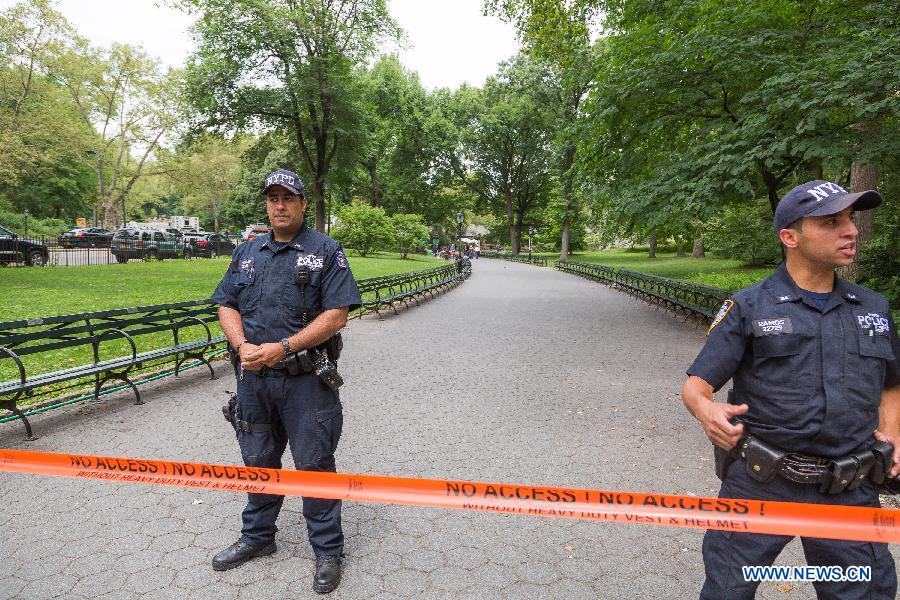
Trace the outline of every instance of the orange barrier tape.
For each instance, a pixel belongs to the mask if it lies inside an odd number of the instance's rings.
[[[628,523],[878,542],[900,543],[899,511],[860,507],[726,499],[518,485],[309,472],[191,463],[8,450],[0,450],[0,471],[72,477],[110,481],[168,485],[237,492],[247,492],[461,509],[552,517],[600,520]]]

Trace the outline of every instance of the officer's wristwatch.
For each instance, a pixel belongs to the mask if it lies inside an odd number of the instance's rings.
[[[284,338],[280,340],[282,346],[286,357],[290,355],[292,352],[288,338]]]

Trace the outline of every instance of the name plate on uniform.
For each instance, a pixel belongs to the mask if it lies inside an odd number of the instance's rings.
[[[793,326],[790,318],[786,317],[774,317],[776,318],[753,320],[754,335],[758,337],[770,335],[788,334],[793,333]]]

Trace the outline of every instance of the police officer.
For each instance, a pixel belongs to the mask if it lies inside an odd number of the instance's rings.
[[[848,193],[835,183],[814,181],[795,187],[779,201],[774,223],[787,257],[771,276],[727,299],[709,329],[706,344],[690,368],[682,392],[684,404],[698,420],[716,449],[717,472],[722,480],[720,497],[761,500],[879,507],[877,481],[900,474],[900,380],[898,336],[886,299],[873,291],[836,277],[834,268],[852,263],[856,252],[857,229],[851,219],[852,211],[873,209],[883,201],[877,192]],[[741,566],[770,565],[791,537],[708,530],[703,543],[706,580],[700,598],[719,600],[753,598],[759,582],[744,581]],[[818,598],[895,600],[898,576],[887,545],[811,538],[801,538],[809,565],[870,566],[870,582],[814,582]],[[716,402],[712,395],[730,379],[734,380],[727,404]]]
[[[292,171],[278,170],[266,177],[263,188],[272,232],[237,247],[229,268],[212,297],[219,305],[219,319],[231,346],[239,356],[235,426],[245,465],[281,469],[284,450],[288,444],[297,470],[335,471],[334,453],[342,430],[342,407],[337,392],[319,376],[310,356],[325,356],[315,349],[325,344],[336,361],[336,335],[347,322],[348,311],[360,306],[360,296],[345,255],[338,242],[307,227],[303,217],[308,204],[300,178]],[[317,563],[312,588],[319,593],[329,593],[339,585],[343,544],[340,501],[304,497],[302,510]],[[232,569],[255,557],[275,553],[276,520],[283,502],[283,496],[249,493],[240,539],[214,556],[212,563],[214,570]]]

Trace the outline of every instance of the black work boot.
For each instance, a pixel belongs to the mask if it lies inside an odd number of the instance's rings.
[[[341,556],[316,556],[316,569],[312,586],[314,591],[321,594],[329,593],[335,590],[339,586],[341,575]]]
[[[239,566],[255,557],[272,555],[276,550],[276,545],[274,541],[272,542],[255,545],[238,540],[237,542],[222,550],[213,557],[212,562],[213,569],[217,571],[225,571]]]

